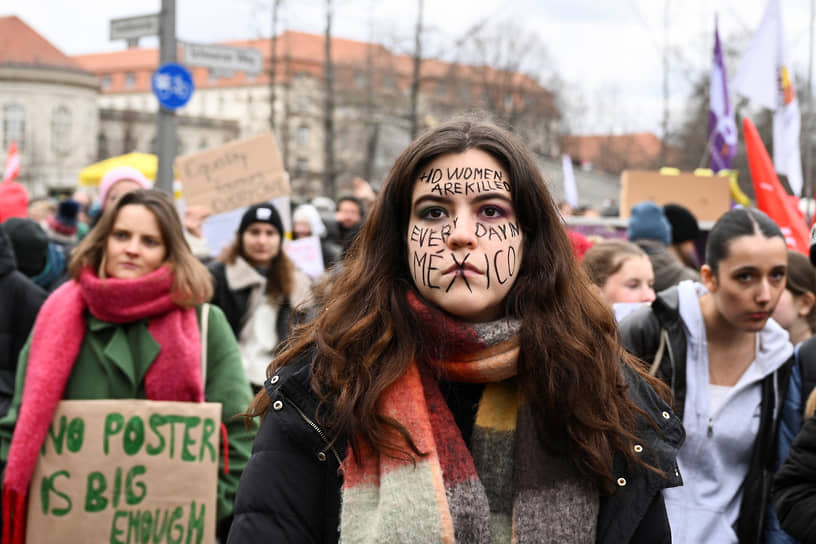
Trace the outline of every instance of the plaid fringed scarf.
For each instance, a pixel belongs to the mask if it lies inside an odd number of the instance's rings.
[[[363,444],[358,459],[350,451],[344,463],[340,539],[341,543],[486,543],[499,542],[530,543],[536,542],[594,543],[600,494],[585,478],[581,478],[569,461],[551,456],[541,447],[530,410],[520,403],[515,375],[519,347],[518,322],[505,319],[483,324],[464,323],[425,305],[411,292],[408,300],[426,331],[430,345],[441,346],[440,360],[413,363],[406,373],[383,393],[379,409],[405,426],[420,450],[428,455],[411,460],[380,456]],[[486,384],[478,408],[470,446],[466,445],[436,381],[438,376],[451,381]]]

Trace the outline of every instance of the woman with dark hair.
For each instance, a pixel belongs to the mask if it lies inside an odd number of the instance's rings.
[[[283,225],[276,208],[270,202],[250,206],[242,217],[234,242],[225,248],[218,260],[208,265],[214,281],[213,302],[223,310],[239,344],[245,370],[256,392],[262,388],[267,366],[274,356],[278,343],[287,337],[293,309],[308,302],[310,298],[310,279],[298,269],[282,250]]]
[[[618,344],[615,320],[579,268],[546,185],[526,149],[502,129],[475,121],[457,120],[440,125],[411,144],[396,161],[316,320],[297,328],[268,370],[269,377],[250,407],[249,416],[264,416],[252,457],[240,484],[230,544],[263,541],[320,542],[549,542],[669,542],[670,536],[660,489],[681,483],[673,460],[684,435],[681,424],[650,384],[666,389],[637,369],[638,365]]]
[[[253,434],[232,418],[245,409],[252,395],[241,364],[239,352],[222,311],[209,305],[206,342],[201,339],[202,303],[212,295],[207,269],[192,255],[185,241],[182,227],[171,197],[159,191],[139,189],[119,198],[75,249],[69,268],[70,280],[51,294],[40,310],[30,336],[21,353],[14,395],[8,414],[0,420],[0,457],[7,461],[2,492],[4,542],[23,542],[25,537],[25,507],[35,463],[59,400],[136,399],[222,403],[222,420],[229,437],[228,473],[223,472],[227,461],[220,459],[218,502],[219,534],[227,534],[237,482],[248,456]],[[202,372],[202,344],[206,345],[206,382]]]
[[[682,419],[688,437],[677,458],[685,485],[664,492],[674,543],[712,542],[764,542],[772,523],[768,523],[770,485],[777,459],[778,409],[786,400],[793,350],[786,332],[775,322],[769,319],[785,287],[788,257],[784,236],[778,226],[766,215],[755,209],[733,209],[722,216],[712,228],[707,241],[705,263],[701,270],[702,284],[688,281],[660,293],[652,305],[639,309],[620,324],[624,345],[635,355],[652,365],[652,372],[673,388],[676,410]]]

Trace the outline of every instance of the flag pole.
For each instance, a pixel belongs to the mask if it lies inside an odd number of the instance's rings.
[[[813,58],[814,36],[814,17],[816,17],[816,0],[811,0],[811,11],[809,41],[808,80],[807,114],[805,118],[805,182],[804,186],[810,189],[806,196],[811,197],[807,200],[806,209],[806,216],[808,225],[811,224],[813,216],[813,201],[816,194],[816,183],[813,178],[812,171],[813,162],[812,153],[812,139],[810,130],[813,125]]]

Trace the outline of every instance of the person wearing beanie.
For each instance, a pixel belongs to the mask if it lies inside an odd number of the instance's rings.
[[[29,200],[29,194],[25,186],[15,181],[6,182],[0,183],[0,224],[10,217],[26,217]]]
[[[627,233],[628,240],[636,244],[648,255],[654,270],[654,291],[658,292],[673,286],[686,279],[700,280],[699,274],[693,269],[686,267],[669,249],[672,239],[672,228],[661,207],[651,201],[644,201],[632,206]]]
[[[211,302],[223,310],[239,344],[245,370],[257,393],[266,379],[266,367],[272,359],[278,343],[288,337],[290,319],[294,309],[311,300],[311,283],[309,278],[295,266],[282,250],[283,226],[280,216],[274,205],[266,202],[249,207],[242,216],[234,241],[226,247],[218,259],[208,265],[213,278],[214,292]]]
[[[16,218],[11,218],[2,223],[2,229],[8,237],[12,245],[17,260],[18,270],[48,292],[52,291],[67,280],[67,260],[60,245],[50,241],[45,231],[37,222],[30,219]]]
[[[18,356],[28,337],[40,307],[47,297],[47,293],[19,271],[12,244],[5,232],[5,225],[0,230],[0,299],[2,303],[0,307],[0,418],[8,412],[15,388]]]
[[[686,266],[695,270],[699,270],[700,264],[696,246],[700,233],[698,222],[695,216],[685,206],[670,203],[663,206],[664,213],[671,226],[672,236],[670,249],[675,256]]]
[[[120,166],[111,169],[104,174],[100,181],[99,190],[99,199],[103,211],[114,203],[126,193],[139,189],[148,189],[152,187],[152,183],[142,172],[135,168],[128,166]]]

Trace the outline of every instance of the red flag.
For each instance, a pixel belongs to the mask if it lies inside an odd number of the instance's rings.
[[[807,228],[796,206],[788,196],[781,184],[765,147],[753,122],[747,116],[743,121],[743,130],[749,165],[757,207],[768,215],[780,228],[785,236],[788,247],[807,255],[809,254],[809,237]]]
[[[19,175],[20,169],[20,163],[18,150],[16,141],[12,141],[9,148],[3,179],[3,182],[11,182]]]

